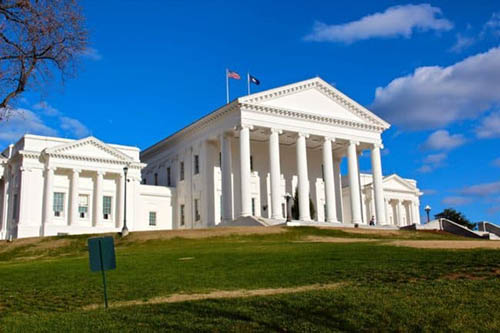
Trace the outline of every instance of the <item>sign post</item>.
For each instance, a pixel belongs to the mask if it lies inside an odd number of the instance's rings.
[[[93,272],[101,271],[103,280],[104,293],[104,297],[105,307],[108,308],[107,290],[105,272],[107,270],[112,270],[116,268],[116,262],[114,246],[113,237],[110,236],[106,237],[97,237],[88,239],[89,257],[90,270]]]

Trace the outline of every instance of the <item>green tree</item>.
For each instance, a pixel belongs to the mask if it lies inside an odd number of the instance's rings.
[[[470,229],[473,229],[476,225],[477,224],[473,223],[466,218],[464,214],[452,208],[447,208],[442,211],[442,212],[435,215],[435,219],[444,218],[457,223],[466,227]]]
[[[295,194],[293,200],[292,213],[292,217],[294,220],[298,220],[300,215],[299,208],[299,203],[298,186],[295,191]],[[315,207],[313,201],[309,197],[309,202],[311,219],[315,219],[315,212],[316,214]]]

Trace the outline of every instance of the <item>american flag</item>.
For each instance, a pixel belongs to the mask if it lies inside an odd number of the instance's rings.
[[[227,75],[230,79],[231,78],[239,80],[241,79],[240,75],[237,72],[233,71],[232,71],[228,69],[227,71]]]

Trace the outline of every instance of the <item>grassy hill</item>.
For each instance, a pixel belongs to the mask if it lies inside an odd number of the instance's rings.
[[[330,330],[373,331],[498,331],[500,327],[500,242],[469,240],[441,233],[405,231],[372,232],[355,229],[348,230],[304,228],[217,228],[207,230],[134,233],[124,239],[116,238],[117,269],[107,273],[110,309],[103,310],[101,275],[89,272],[86,242],[88,236],[74,236],[19,240],[12,243],[0,242],[0,331],[158,331],[326,331]]]

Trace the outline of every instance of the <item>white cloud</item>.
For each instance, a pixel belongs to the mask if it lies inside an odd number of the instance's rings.
[[[466,187],[460,191],[462,194],[480,196],[488,196],[498,194],[500,194],[500,181],[496,182],[486,183]]]
[[[464,144],[466,140],[463,135],[459,134],[450,135],[448,131],[444,130],[438,130],[431,134],[422,146],[424,149],[435,150],[450,150],[458,147]]]
[[[421,167],[417,169],[418,172],[423,173],[429,173],[433,171],[433,168],[431,166],[427,165],[422,165]]]
[[[426,157],[423,161],[424,164],[423,164],[420,168],[416,170],[421,173],[427,173],[431,172],[436,169],[443,166],[445,161],[446,161],[447,155],[444,153],[438,153],[436,154],[431,154]]]
[[[102,59],[102,55],[100,53],[97,49],[91,47],[87,47],[86,49],[81,52],[80,53],[81,56],[85,58],[87,58],[91,60],[98,61]]]
[[[31,108],[37,112],[26,109],[18,109],[11,113],[7,121],[0,121],[0,144],[8,144],[18,141],[24,134],[31,134],[49,136],[57,136],[62,134],[69,137],[80,138],[88,136],[90,132],[88,128],[78,120],[70,117],[68,117],[45,101],[36,104]],[[47,122],[53,125],[54,121],[59,122],[59,127],[48,125]]]
[[[88,136],[90,132],[86,126],[76,119],[63,116],[63,117],[60,118],[60,125],[62,129],[73,134],[76,138],[80,138]]]
[[[483,28],[481,35],[483,35],[487,32],[489,31],[490,32],[497,37],[500,36],[500,12],[497,12],[492,14],[491,18],[486,22]]]
[[[477,137],[482,139],[491,138],[500,138],[500,111],[492,113],[486,117],[482,119],[480,124],[475,130]]]
[[[316,22],[313,28],[313,32],[304,38],[308,41],[322,41],[351,43],[360,40],[375,38],[386,38],[402,36],[408,38],[417,30],[422,31],[432,30],[441,31],[446,31],[452,29],[453,25],[450,21],[441,17],[442,12],[440,8],[433,7],[429,4],[410,5],[392,6],[382,12],[368,15],[358,20],[343,24],[335,25],[330,25],[320,22]]]
[[[465,205],[472,202],[473,200],[472,198],[461,196],[450,196],[443,198],[442,202],[444,205],[457,206]]]
[[[434,195],[438,193],[436,190],[432,189],[424,189],[421,191],[425,194],[423,195]]]
[[[447,67],[433,66],[417,68],[412,74],[402,77],[396,78],[385,87],[377,87],[372,109],[390,122],[407,129],[419,130],[442,127],[458,120],[474,118],[500,103],[500,48],[494,48],[486,52],[469,57],[460,62]]]
[[[42,111],[45,115],[50,116],[59,116],[60,114],[60,112],[55,108],[50,105],[45,101],[42,101],[32,106],[34,110]]]
[[[18,109],[13,112],[11,116],[8,120],[0,122],[0,141],[7,143],[12,143],[16,141],[25,134],[31,134],[51,136],[57,135],[57,131],[54,129],[48,126],[32,111],[24,109]]]
[[[471,35],[472,26],[469,23],[467,26],[467,36],[460,33],[456,34],[456,41],[454,45],[450,48],[450,51],[458,53],[468,48],[474,44],[479,41],[485,40],[487,38],[496,38],[500,37],[500,12],[492,14],[491,18],[484,24],[478,34]]]
[[[446,160],[447,156],[445,153],[440,153],[436,154],[431,154],[427,156],[424,160],[424,163],[435,164],[440,164]]]
[[[456,35],[456,41],[454,45],[450,48],[450,51],[458,53],[469,47],[475,43],[475,38],[471,37],[464,36],[460,33]]]

